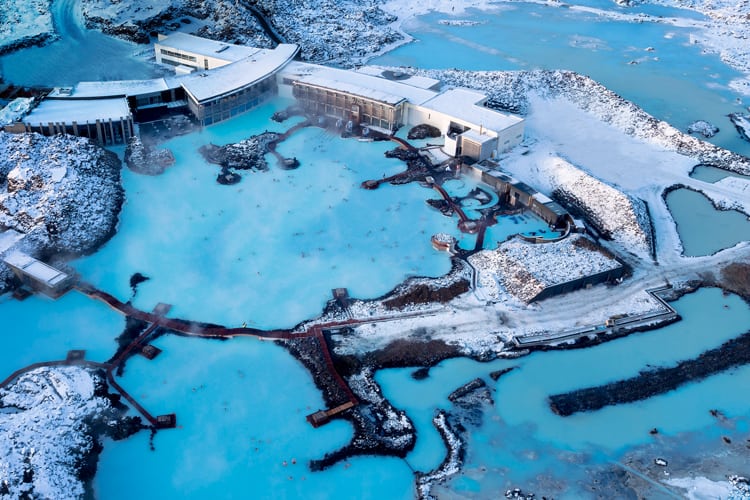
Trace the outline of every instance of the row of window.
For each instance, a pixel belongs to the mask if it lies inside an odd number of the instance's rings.
[[[176,58],[185,60],[193,62],[197,62],[197,58],[194,56],[188,55],[162,48],[160,50],[161,54]],[[174,62],[166,60],[162,61],[166,63],[175,65]]]

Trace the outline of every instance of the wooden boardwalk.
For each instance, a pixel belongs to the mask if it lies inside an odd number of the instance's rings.
[[[265,330],[244,327],[230,328],[165,317],[171,306],[159,303],[152,312],[143,311],[119,300],[113,296],[85,283],[77,283],[75,289],[91,298],[105,303],[123,315],[148,323],[144,331],[128,344],[112,362],[104,363],[90,361],[83,359],[84,351],[71,351],[67,360],[34,363],[15,371],[0,383],[0,389],[8,386],[22,374],[40,367],[61,366],[79,366],[104,370],[109,384],[157,430],[175,426],[174,414],[155,416],[146,409],[118,383],[115,377],[116,372],[134,349],[139,349],[148,343],[148,339],[161,327],[189,336],[208,338],[254,337],[263,340],[290,340],[308,338],[313,338],[317,340],[328,371],[336,383],[347,396],[347,400],[331,410],[322,410],[330,417],[356,406],[359,402],[354,393],[336,368],[324,334],[325,330],[420,316],[425,313],[407,313],[392,317],[368,318],[364,320],[356,319],[349,319],[312,325],[305,331],[294,333],[290,330],[279,329],[273,330]]]

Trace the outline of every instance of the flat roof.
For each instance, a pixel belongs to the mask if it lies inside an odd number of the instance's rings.
[[[259,49],[250,57],[212,70],[195,72],[172,80],[177,80],[196,101],[201,102],[230,93],[259,81],[275,73],[294,57],[299,47],[295,44],[279,44],[275,49]]]
[[[378,77],[423,89],[432,89],[441,84],[440,80],[427,77],[403,73],[379,66],[362,66],[354,71]]]
[[[492,136],[485,134],[481,134],[477,131],[473,129],[469,129],[461,134],[460,133],[461,137],[465,138],[478,144],[483,144],[489,141],[493,140],[493,141],[497,139],[496,136]]]
[[[360,86],[355,84],[333,80],[313,75],[309,75],[297,79],[298,82],[343,92],[365,98],[392,105],[396,105],[407,100],[403,96],[392,94],[378,90]]]
[[[24,119],[24,123],[34,126],[51,122],[59,122],[69,124],[74,121],[78,123],[93,123],[97,120],[118,120],[123,117],[127,117],[131,115],[126,98],[106,98],[104,99],[45,99]]]
[[[70,95],[75,98],[135,96],[154,93],[169,90],[169,86],[164,78],[155,78],[157,79],[140,80],[101,81],[103,82],[92,81],[80,82],[74,86]]]
[[[9,265],[18,269],[33,278],[50,286],[54,286],[68,278],[67,274],[48,265],[20,251],[13,251],[3,259]]]
[[[178,50],[226,60],[231,62],[235,62],[251,56],[262,49],[254,47],[238,45],[213,40],[196,36],[181,32],[177,32],[161,38],[154,44],[159,46],[177,49]]]
[[[446,114],[456,119],[473,124],[478,128],[481,127],[498,132],[523,121],[520,117],[498,112],[477,104],[485,99],[485,95],[477,91],[464,88],[456,88],[448,90],[436,95],[428,101],[422,104],[423,107]]]
[[[327,87],[344,91],[348,89],[358,89],[356,95],[395,104],[404,99],[413,104],[422,104],[435,96],[438,92],[409,85],[397,80],[390,80],[362,72],[334,68],[306,63],[296,63],[288,65],[284,70],[284,76],[291,79],[310,83],[314,81],[325,82]],[[383,97],[378,99],[377,94]],[[399,98],[398,102],[394,98]]]

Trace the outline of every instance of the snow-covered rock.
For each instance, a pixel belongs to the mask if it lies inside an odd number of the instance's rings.
[[[712,137],[719,132],[719,128],[709,122],[702,120],[696,120],[688,126],[687,132],[691,134],[701,134],[703,137],[708,138]]]
[[[16,98],[5,106],[4,108],[0,109],[0,127],[19,121],[22,117],[26,115],[31,108],[33,100],[32,98]]]
[[[0,54],[14,50],[21,47],[42,43],[52,38],[54,29],[50,9],[51,0],[4,0],[0,12]]]
[[[110,0],[82,0],[82,10],[88,26],[139,41],[147,40],[149,31],[161,31],[185,17],[199,18],[202,27],[181,27],[199,35],[218,40],[264,47],[272,43],[246,5],[252,5],[287,42],[299,44],[302,48],[301,55],[304,60],[348,66],[367,58],[404,38],[391,24],[396,21],[396,17],[383,11],[376,3],[368,0],[317,0],[312,2],[300,0],[265,0],[249,3],[226,0],[151,0],[144,2],[117,2]]]
[[[682,132],[666,122],[656,119],[635,104],[623,98],[587,76],[570,71],[560,70],[504,71],[428,70],[410,68],[388,68],[437,79],[448,85],[480,89],[488,95],[487,107],[526,114],[530,111],[532,103],[537,99],[550,100],[563,100],[594,117],[634,138],[660,148],[694,158],[696,162],[712,165],[750,176],[750,160],[742,155],[723,149]]]
[[[750,115],[744,115],[733,113],[728,116],[737,130],[744,139],[750,141]]]
[[[622,265],[609,253],[600,249],[590,240],[582,235],[576,234],[558,242],[539,244],[528,243],[516,237],[501,244],[494,250],[483,250],[469,257],[470,262],[478,272],[478,282],[483,291],[488,297],[496,299],[506,292],[525,302],[531,302],[546,288],[576,280],[580,278],[617,269]]]
[[[167,149],[157,149],[144,145],[138,136],[132,136],[128,142],[125,153],[125,162],[130,169],[136,172],[148,175],[158,175],[164,172],[166,168],[172,165],[175,160],[171,151]]]
[[[548,179],[555,197],[583,214],[590,223],[607,239],[611,239],[641,256],[648,256],[653,245],[653,241],[647,208],[643,202],[597,179],[560,158],[553,157],[546,160],[539,168]]]
[[[34,242],[41,253],[70,253],[79,254],[93,251],[113,234],[123,199],[123,191],[120,181],[120,162],[116,155],[103,149],[87,139],[69,136],[45,137],[35,133],[11,134],[0,132],[0,225],[25,233],[27,242]]]
[[[75,499],[84,497],[84,480],[91,477],[92,467],[101,448],[98,438],[103,429],[115,428],[120,417],[120,410],[114,408],[106,395],[106,386],[101,375],[80,367],[63,366],[38,368],[22,374],[7,387],[0,389],[0,498],[20,498]]]

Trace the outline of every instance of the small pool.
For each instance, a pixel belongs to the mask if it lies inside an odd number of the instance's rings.
[[[710,201],[703,194],[689,189],[682,188],[670,192],[666,197],[667,205],[677,225],[677,230],[682,241],[684,256],[705,256],[733,246],[742,241],[750,241],[750,219],[746,214],[732,210],[722,211],[715,209]]]
[[[690,174],[690,177],[706,182],[715,183],[727,177],[735,177],[748,180],[750,181],[750,176],[740,174],[727,170],[707,165],[702,165],[702,164],[695,167]]]

